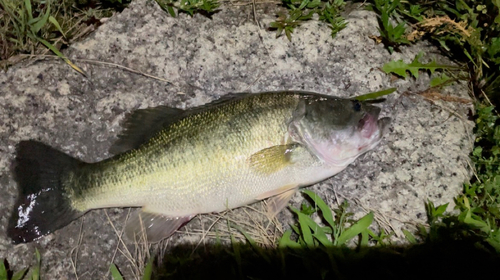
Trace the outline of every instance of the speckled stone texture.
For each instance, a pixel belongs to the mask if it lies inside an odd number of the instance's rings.
[[[106,277],[110,263],[115,261],[126,275],[131,274],[130,263],[116,249],[118,240],[103,210],[92,211],[63,229],[36,242],[13,246],[4,234],[17,193],[16,184],[9,170],[18,141],[29,139],[39,140],[85,161],[99,161],[109,156],[107,151],[121,129],[119,125],[127,111],[159,105],[187,108],[203,104],[230,92],[256,92],[276,90],[304,90],[344,97],[349,97],[391,87],[399,88],[382,105],[383,115],[393,117],[390,133],[376,149],[361,157],[342,173],[310,188],[320,194],[334,208],[346,198],[350,203],[357,219],[372,210],[382,226],[395,231],[394,242],[403,240],[402,229],[415,230],[414,224],[425,222],[425,203],[429,198],[436,204],[451,203],[470,175],[467,162],[472,146],[471,131],[474,124],[466,119],[471,105],[441,101],[429,102],[417,94],[429,85],[429,77],[422,72],[419,79],[393,80],[379,69],[386,62],[397,59],[410,62],[419,51],[425,51],[427,59],[439,58],[435,49],[423,44],[402,48],[402,53],[389,54],[382,45],[377,45],[369,36],[378,34],[376,16],[368,11],[355,11],[347,16],[348,26],[332,40],[328,26],[315,21],[305,23],[295,31],[292,42],[264,28],[275,18],[272,10],[258,9],[257,17],[263,28],[259,28],[253,19],[251,7],[224,7],[210,19],[201,15],[170,17],[151,0],[137,0],[121,13],[111,18],[87,39],[73,46],[65,53],[89,75],[85,78],[58,60],[31,61],[13,67],[6,73],[0,73],[0,187],[0,258],[7,258],[14,268],[24,267],[32,262],[35,246],[42,252],[44,279],[74,279],[76,270],[80,279],[101,279]],[[171,83],[156,80],[112,66],[87,63],[77,59],[86,59],[119,64],[145,73],[166,79]],[[120,231],[127,209],[108,209],[109,216]],[[443,93],[467,99],[467,87],[455,85],[445,89]],[[291,214],[286,209],[279,216],[285,226],[290,222]],[[178,242],[198,242],[184,239],[182,233],[173,237]],[[297,206],[304,198],[298,193],[291,202]]]

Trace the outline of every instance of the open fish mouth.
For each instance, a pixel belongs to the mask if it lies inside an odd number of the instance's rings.
[[[367,113],[359,122],[358,127],[360,131],[361,136],[366,139],[365,144],[359,146],[357,151],[361,152],[369,150],[373,148],[380,142],[384,135],[388,134],[391,118],[387,117],[382,118],[378,119],[379,111],[374,114]]]

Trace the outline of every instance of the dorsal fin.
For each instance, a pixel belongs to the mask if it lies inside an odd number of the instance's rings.
[[[141,145],[146,142],[162,129],[183,118],[191,114],[197,113],[232,100],[235,100],[249,96],[255,93],[229,93],[206,104],[186,110],[179,109],[166,106],[159,106],[150,108],[135,110],[128,115],[123,125],[123,130],[116,141],[108,151],[112,154],[119,154],[137,148]]]
[[[252,95],[264,94],[266,93],[261,93],[241,92],[231,92],[224,95],[218,97],[220,98],[218,98],[213,100],[207,103],[194,108],[192,108],[196,110],[214,106],[227,102],[234,100],[242,99],[248,97]]]
[[[112,146],[109,150],[110,153],[117,154],[125,152],[129,150],[137,148],[141,145],[146,142],[163,128],[177,121],[185,116],[185,110],[164,106],[152,107],[154,108],[140,109],[132,112],[127,116],[123,126],[123,130],[119,136],[119,138]]]

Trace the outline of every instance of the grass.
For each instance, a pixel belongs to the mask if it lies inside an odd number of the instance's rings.
[[[157,258],[152,257],[150,246],[137,247],[136,253],[121,251],[137,269],[133,274],[135,278],[152,279],[156,276],[191,279],[206,275],[209,271],[223,278],[242,278],[250,276],[263,279],[288,277],[329,278],[365,276],[358,268],[362,267],[383,275],[420,275],[424,272],[407,265],[432,267],[460,278],[469,273],[481,273],[495,266],[500,250],[500,130],[497,106],[500,101],[500,1],[439,0],[428,1],[373,0],[361,7],[377,13],[380,35],[372,38],[378,43],[383,43],[389,53],[397,52],[406,46],[424,39],[433,43],[454,62],[454,66],[438,64],[434,61],[423,63],[420,54],[411,62],[389,61],[381,68],[385,73],[412,80],[424,71],[432,75],[427,97],[433,100],[453,101],[438,92],[441,88],[459,80],[467,82],[476,107],[475,147],[471,155],[475,176],[464,183],[463,192],[455,198],[457,215],[446,205],[435,206],[430,200],[426,205],[429,223],[420,226],[417,232],[404,231],[410,247],[392,247],[387,241],[389,233],[382,231],[374,233],[374,215],[369,213],[357,221],[352,220],[346,204],[332,211],[319,197],[308,191],[303,192],[312,203],[304,203],[300,209],[292,209],[298,223],[283,232],[278,224],[271,229],[258,223],[242,223],[224,214],[212,217],[213,223],[208,229],[198,233],[204,245],[191,247],[176,246],[167,255],[157,248]],[[80,39],[100,24],[100,20],[123,8],[128,2],[91,0],[75,2],[71,0],[36,0],[28,1],[0,0],[0,63],[4,69],[24,58],[23,54],[45,54],[51,50],[77,71],[77,66],[67,59],[60,51],[73,42]],[[341,14],[345,6],[343,0],[282,0],[282,11],[270,25],[278,37],[283,35],[292,42],[294,32],[300,32],[301,23],[315,18],[328,24],[332,31],[332,38],[347,24]],[[220,3],[212,0],[155,0],[163,9],[174,17],[181,13],[215,16]],[[13,274],[5,260],[0,267],[0,279],[21,279],[29,274],[25,269]],[[442,269],[465,260],[470,269],[458,270]],[[124,275],[112,264],[109,271],[114,279],[120,279]],[[38,275],[40,259],[38,254],[38,264],[31,268],[31,278]],[[375,98],[391,92],[387,90],[359,98]],[[271,274],[262,274],[268,267]],[[205,243],[208,238],[213,241]]]
[[[277,30],[277,38],[284,32],[284,33],[290,42],[292,39],[292,34],[295,28],[299,26],[303,21],[311,20],[314,14],[318,15],[320,21],[326,22],[332,31],[331,35],[334,37],[338,32],[344,28],[347,24],[344,19],[340,14],[346,3],[342,0],[331,0],[327,1],[315,0],[284,0],[283,5],[289,9],[287,13],[282,12],[276,20],[270,24],[270,28]]]
[[[70,67],[83,74],[81,69],[62,54],[61,50],[73,42],[82,38],[101,24],[100,20],[113,14],[121,6],[108,7],[111,0],[106,1],[92,0],[87,1],[61,0],[0,0],[0,51],[0,69],[4,69],[26,58],[20,54],[45,54],[50,51],[65,61]]]
[[[19,280],[23,279],[34,280],[40,280],[40,271],[41,257],[39,251],[35,248],[35,264],[30,268],[28,274],[28,267],[15,272],[10,269],[7,261],[3,259],[0,265],[0,280]]]

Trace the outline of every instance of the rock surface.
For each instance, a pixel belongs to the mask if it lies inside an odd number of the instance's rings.
[[[125,275],[131,275],[134,266],[116,249],[119,242],[109,220],[121,231],[128,209],[108,209],[109,219],[104,210],[92,211],[63,229],[32,243],[13,246],[4,234],[17,193],[17,188],[9,169],[15,154],[15,146],[21,140],[36,139],[83,160],[93,162],[109,157],[107,150],[115,139],[125,113],[135,109],[161,105],[183,108],[198,106],[231,92],[255,92],[281,90],[305,90],[343,97],[350,97],[391,87],[399,88],[382,105],[383,115],[393,117],[390,133],[376,149],[361,157],[342,173],[310,188],[321,195],[330,206],[337,207],[345,198],[349,201],[358,219],[368,211],[374,211],[380,224],[395,231],[394,242],[403,242],[402,229],[414,230],[414,224],[426,222],[425,203],[429,198],[436,204],[451,203],[471,174],[467,166],[468,155],[472,148],[471,132],[473,124],[466,118],[471,106],[458,103],[426,100],[417,94],[428,88],[429,78],[422,72],[419,79],[391,81],[391,77],[378,69],[385,63],[398,58],[410,62],[421,49],[432,59],[436,50],[424,44],[403,48],[401,53],[389,54],[382,45],[378,45],[368,36],[378,34],[376,16],[368,11],[354,11],[346,17],[349,23],[333,40],[328,26],[315,21],[305,23],[294,32],[292,42],[258,26],[253,19],[251,7],[224,7],[210,19],[201,15],[171,17],[150,0],[137,0],[121,13],[111,18],[87,39],[73,46],[65,53],[88,74],[87,79],[58,60],[43,60],[20,64],[0,74],[0,186],[0,258],[7,258],[12,267],[19,268],[32,264],[34,247],[42,252],[44,279],[74,279],[75,271],[80,279],[101,279],[106,277],[111,262],[115,262]],[[161,81],[111,65],[85,62],[81,59],[119,64],[169,81]],[[445,89],[443,93],[467,99],[467,87],[455,85]],[[274,12],[257,12],[257,18],[264,27],[274,20]],[[200,236],[178,233],[174,237],[175,242],[198,242]],[[284,225],[290,223],[291,214],[285,210],[279,217]],[[203,223],[203,215],[187,228],[195,228]],[[303,199],[303,195],[296,195],[291,203],[298,205]]]

